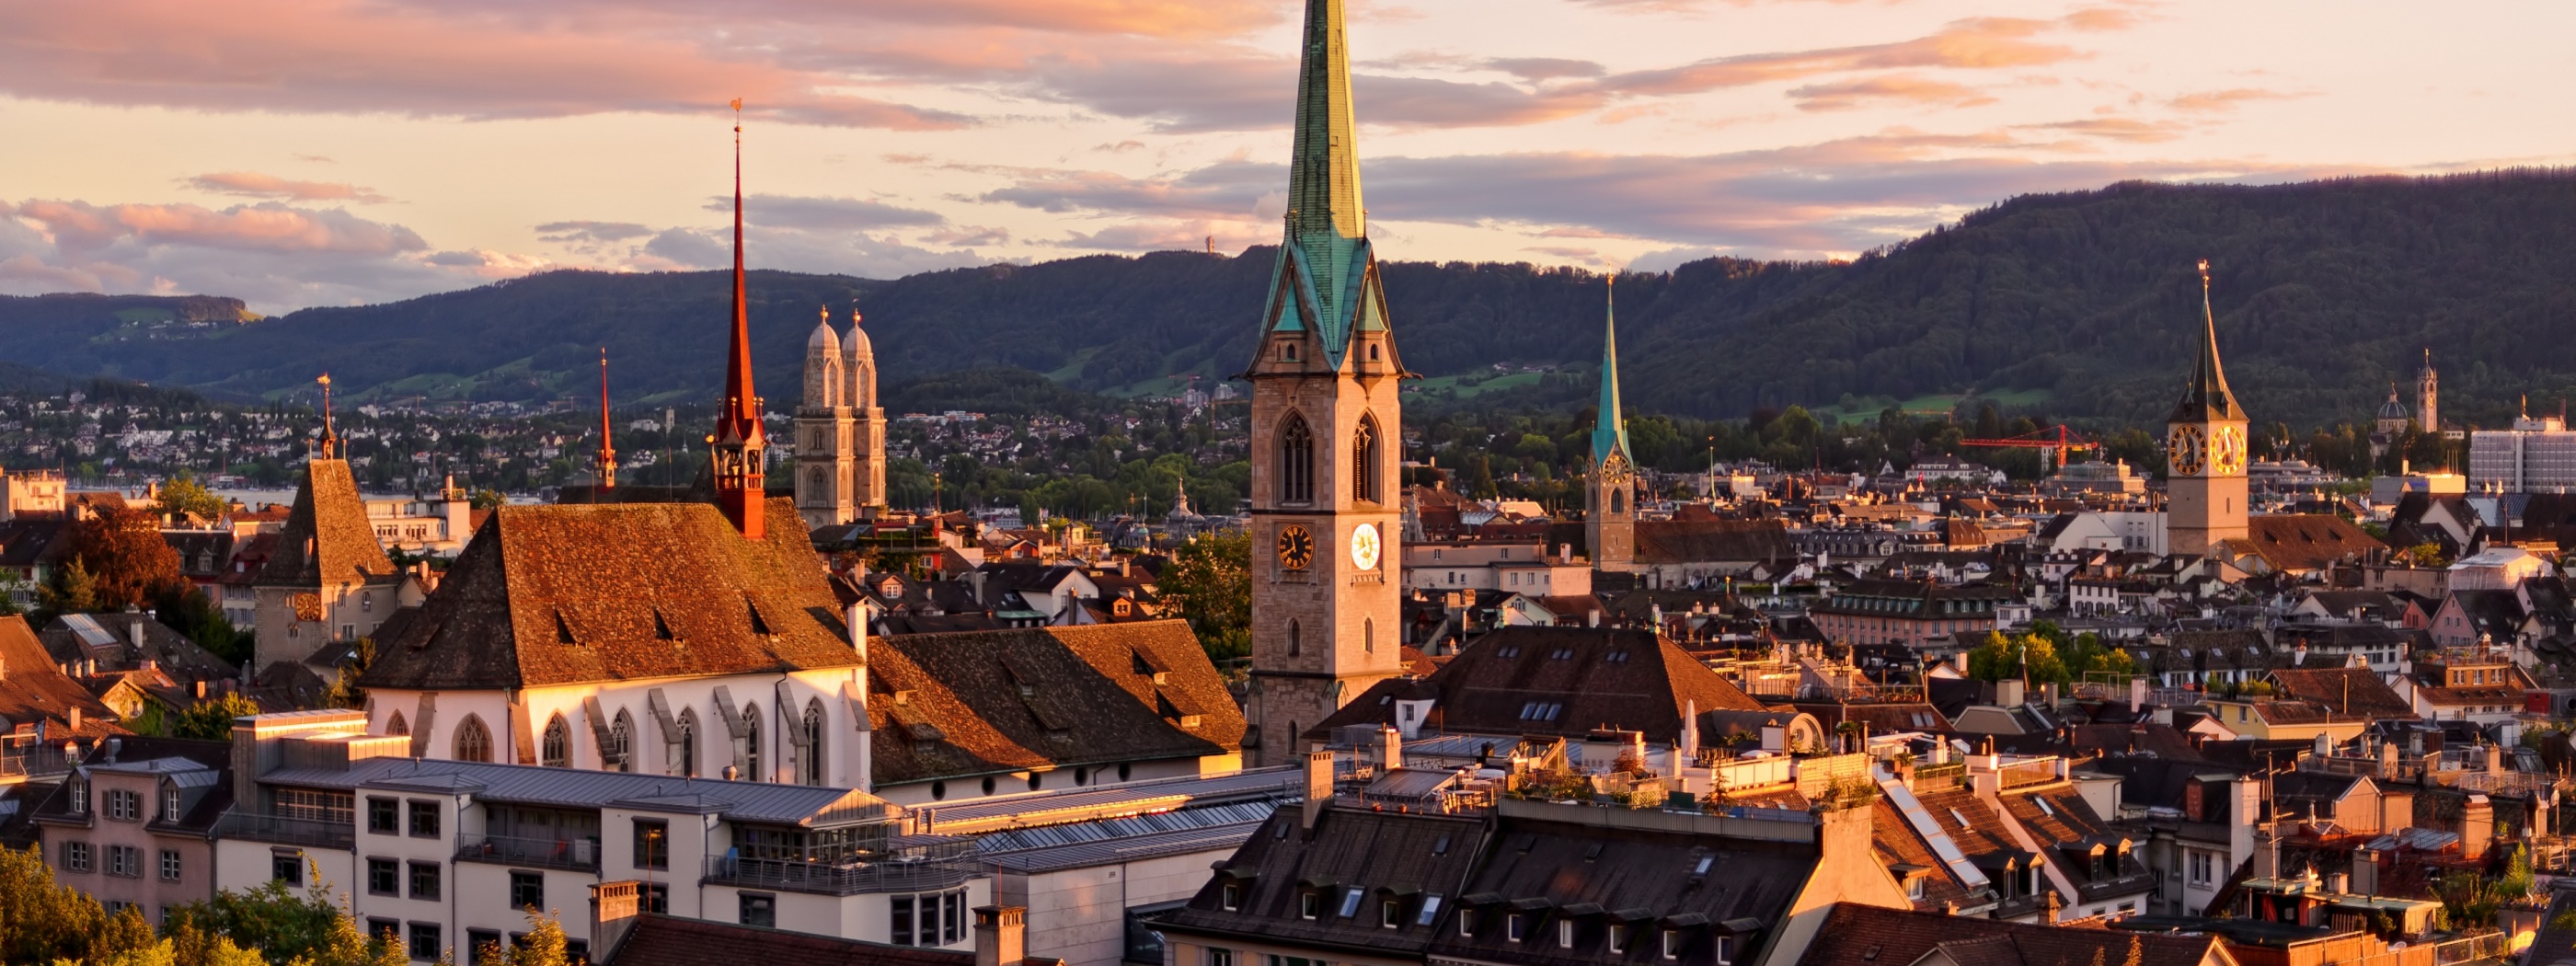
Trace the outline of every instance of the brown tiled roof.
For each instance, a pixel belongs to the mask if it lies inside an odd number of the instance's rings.
[[[1640,521],[1634,526],[1635,560],[1651,564],[1679,564],[1724,562],[1749,562],[1779,559],[1795,559],[1798,555],[1781,520],[1715,520],[1711,521]]]
[[[1873,856],[1885,867],[1911,865],[1925,870],[1922,896],[1915,903],[1917,909],[1929,911],[1942,909],[1945,902],[1966,902],[1969,892],[1950,866],[1935,855],[1924,841],[1915,834],[1908,821],[1888,797],[1881,796],[1875,801],[1872,828]]]
[[[365,686],[410,689],[501,688],[662,677],[778,672],[856,665],[824,568],[805,542],[790,499],[772,498],[766,505],[771,521],[765,540],[745,540],[714,505],[697,503],[516,506],[501,508],[478,531],[417,615],[381,642]]]
[[[2413,708],[2374,672],[2366,668],[2336,668],[2332,669],[2278,669],[2270,673],[2285,696],[2318,703],[2343,716],[2362,715],[2374,718],[2402,718],[2414,716]]]
[[[2386,548],[2385,544],[2349,521],[2330,515],[2277,514],[2249,517],[2245,544],[2277,571],[2315,571],[2339,560]]]
[[[880,783],[912,782],[1030,769],[1215,755],[1239,751],[1246,726],[1240,710],[1185,621],[1158,620],[1116,624],[891,636],[871,640],[870,676],[875,776]]]
[[[346,582],[368,582],[393,577],[397,570],[380,546],[349,467],[344,460],[309,460],[299,484],[296,500],[277,543],[260,576],[259,584],[313,586]]]
[[[2139,966],[2234,966],[2217,937],[2141,933],[2115,930],[2067,928],[1837,903],[1798,962],[1799,966],[1888,966],[1914,963],[1939,950],[1966,966],[2084,966],[2091,963],[2121,963]]]
[[[696,919],[643,914],[606,962],[607,966],[701,966],[713,963],[755,963],[770,966],[972,966],[977,957],[970,952],[899,946]]]
[[[1698,711],[1763,709],[1760,704],[1660,634],[1645,630],[1512,626],[1477,637],[1424,681],[1439,693],[1432,719],[1441,730],[1479,734],[1584,736],[1597,727],[1640,730],[1650,742],[1677,742],[1683,710],[1695,702]],[[1307,731],[1315,736],[1349,724],[1392,724],[1393,708],[1377,700],[1403,682],[1382,682]],[[1534,703],[1554,703],[1554,714],[1531,715]]]
[[[0,617],[0,732],[17,725],[48,722],[48,740],[78,736],[87,737],[124,733],[124,729],[113,725],[114,712],[61,672],[23,616]],[[82,728],[68,731],[68,715],[76,707],[83,717]]]

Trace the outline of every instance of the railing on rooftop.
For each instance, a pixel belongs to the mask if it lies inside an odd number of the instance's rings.
[[[0,754],[0,779],[21,778],[67,774],[72,764],[59,747],[49,746],[32,746]]]
[[[480,835],[460,835],[456,860],[582,871],[597,871],[599,867],[599,843],[593,838],[568,838],[559,836],[527,837]]]
[[[335,849],[348,849],[354,846],[355,831],[352,823],[230,811],[217,822],[216,837],[252,840],[276,844]]]
[[[2001,788],[2011,789],[2051,783],[2060,780],[2058,761],[2053,758],[2000,765],[1999,770]]]
[[[1954,760],[1946,763],[1921,765],[1914,770],[1914,779],[1919,787],[1923,787],[1923,783],[1930,782],[1929,787],[1938,788],[1954,784],[1966,775],[1966,763],[1961,761]]]
[[[983,871],[970,842],[953,842],[893,850],[864,859],[836,862],[756,858],[723,855],[707,856],[704,879],[709,883],[834,895],[941,890],[959,887]]]

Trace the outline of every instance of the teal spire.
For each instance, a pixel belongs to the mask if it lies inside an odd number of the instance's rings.
[[[1593,465],[1599,467],[1616,454],[1625,465],[1634,466],[1625,431],[1619,391],[1615,334],[1615,292],[1605,294],[1605,345],[1600,374],[1601,393],[1595,428],[1591,440]]]
[[[1315,331],[1330,364],[1338,369],[1353,332],[1384,330],[1386,323],[1375,286],[1373,253],[1368,242],[1356,144],[1356,127],[1345,37],[1343,0],[1307,0],[1279,284],[1272,291],[1264,322],[1271,331]]]

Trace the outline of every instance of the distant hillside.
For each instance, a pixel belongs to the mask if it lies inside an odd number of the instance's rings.
[[[2364,419],[2429,346],[2443,370],[2448,413],[2492,420],[2524,392],[2545,400],[2576,385],[2576,172],[2520,171],[2429,179],[2366,179],[2265,187],[2123,184],[2096,191],[2016,198],[1901,246],[1845,264],[1706,261],[1619,282],[1625,388],[1635,408],[1715,417],[1795,403],[1867,414],[1886,404],[1938,405],[1978,391],[2015,409],[2140,423],[2158,421],[2199,331],[2197,258],[2212,260],[2220,330],[2232,383],[2258,419],[2302,425]],[[590,392],[598,346],[609,346],[619,403],[705,398],[717,390],[727,287],[723,273],[620,274],[559,272],[379,306],[313,309],[241,325],[205,322],[218,301],[95,296],[0,299],[0,330],[12,361],[60,373],[101,374],[245,395],[300,391],[324,368],[354,394],[528,398]],[[1173,376],[1228,377],[1246,360],[1274,249],[1232,257],[1180,252],[953,270],[886,281],[762,271],[751,275],[758,374],[776,409],[792,405],[798,360],[818,306],[859,303],[889,382],[956,370],[1019,368],[1047,374],[1069,389],[1135,392],[1177,389]],[[1432,377],[1469,376],[1500,362],[1588,369],[1600,352],[1600,276],[1523,265],[1389,262],[1384,271],[1403,362]],[[1489,382],[1433,379],[1435,389],[1506,399],[1575,400],[1563,382],[1520,376]]]

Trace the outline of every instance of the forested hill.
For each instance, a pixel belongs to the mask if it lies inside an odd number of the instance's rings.
[[[2096,191],[2016,198],[1888,251],[1839,264],[1713,260],[1619,282],[1624,386],[1633,408],[1712,417],[1795,403],[1867,412],[1886,402],[1978,390],[2056,415],[2159,421],[2199,334],[2198,258],[2213,262],[2215,306],[2231,383],[2257,419],[2303,425],[2365,419],[2430,346],[2443,369],[2447,413],[2490,420],[2523,393],[2548,400],[2576,383],[2576,171],[2518,171],[2427,179],[2358,179],[2266,187],[2123,184]],[[363,394],[521,398],[590,391],[597,346],[610,347],[619,402],[701,398],[716,391],[728,286],[722,273],[626,274],[559,272],[379,306],[317,309],[237,324],[189,324],[179,301],[99,296],[0,300],[0,333],[11,361],[78,376],[100,374],[249,395],[296,389],[327,368],[342,387]],[[756,356],[774,409],[792,405],[797,362],[818,306],[860,304],[887,379],[999,365],[1043,372],[1076,389],[1137,391],[1172,387],[1169,375],[1230,376],[1246,360],[1275,251],[1265,246],[1234,257],[1176,252],[946,271],[887,281],[762,271],[751,275]],[[1471,373],[1501,362],[1586,367],[1599,357],[1602,283],[1597,274],[1522,265],[1392,262],[1383,269],[1403,362],[1431,376]]]

